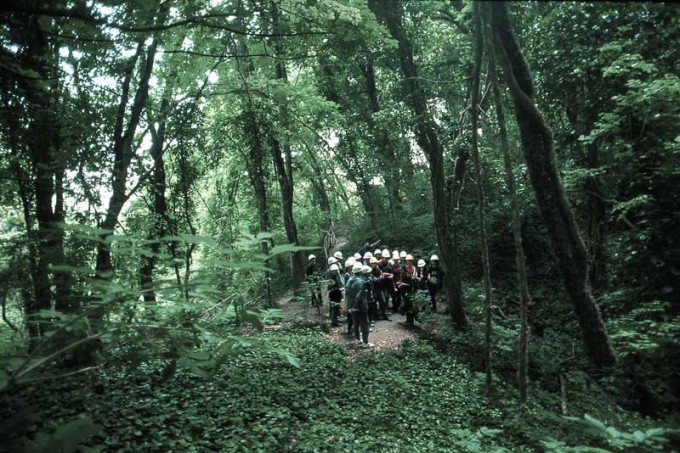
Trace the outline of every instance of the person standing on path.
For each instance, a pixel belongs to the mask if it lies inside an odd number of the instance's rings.
[[[333,263],[330,267],[329,273],[327,275],[327,279],[329,282],[328,286],[329,290],[328,294],[331,314],[331,327],[338,327],[339,325],[338,319],[340,311],[340,306],[342,301],[344,288],[344,284],[342,276],[340,273],[340,269],[337,263]]]
[[[317,266],[315,255],[312,254],[308,256],[308,264],[306,270],[306,278],[309,285],[311,296],[311,305],[317,308],[319,314],[321,314],[320,310],[323,300],[322,301],[319,270]]]
[[[433,312],[436,312],[436,301],[435,299],[436,295],[441,289],[443,287],[444,271],[439,262],[439,257],[435,254],[433,254],[430,259],[430,264],[427,270],[427,280]]]
[[[368,302],[366,296],[366,290],[365,283],[360,274],[364,267],[357,265],[353,269],[353,276],[347,286],[347,296],[349,299],[349,306],[353,321],[353,330],[356,340],[360,342],[360,336],[359,329],[361,329],[361,336],[365,347],[373,347],[368,341],[369,331],[367,315],[368,309]]]
[[[347,334],[351,334],[353,331],[353,322],[352,309],[351,305],[353,301],[353,297],[351,296],[351,292],[350,287],[354,282],[358,278],[360,278],[361,272],[363,267],[360,262],[355,260],[354,264],[352,266],[351,270],[351,274],[346,281],[345,286],[345,307],[347,315]]]

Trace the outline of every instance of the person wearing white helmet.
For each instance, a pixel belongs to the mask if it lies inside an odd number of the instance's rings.
[[[411,259],[406,261],[406,263],[402,268],[402,272],[400,280],[398,284],[398,288],[400,296],[400,312],[406,315],[406,320],[405,324],[411,328],[414,324],[417,308],[414,302],[414,296],[416,289],[416,284],[414,276],[415,268]]]
[[[347,315],[347,334],[352,334],[353,321],[352,310],[351,305],[354,299],[350,295],[350,288],[353,283],[356,279],[361,277],[362,266],[361,261],[355,261],[351,269],[351,274],[345,283],[345,308]]]
[[[374,327],[375,321],[380,319],[389,320],[387,312],[384,294],[384,288],[386,280],[379,265],[383,262],[374,257],[369,260],[369,265],[371,269],[370,276],[372,283],[372,297],[375,308],[372,314],[372,318],[368,318],[371,322],[371,327]]]
[[[363,258],[363,263],[367,265],[368,265],[369,259],[373,257],[373,254],[369,251],[368,251],[364,253]]]
[[[352,256],[355,258],[355,261],[361,260],[362,258],[362,254],[356,253]]]
[[[328,296],[330,308],[331,326],[335,327],[339,326],[338,318],[340,313],[340,309],[344,288],[344,277],[340,272],[340,268],[337,263],[333,263],[330,267],[326,277],[329,282],[328,287]]]
[[[428,290],[427,285],[427,272],[426,263],[424,259],[419,259],[417,263],[416,275],[415,278],[417,283],[416,284],[417,290]]]
[[[378,248],[373,252],[373,256],[377,259],[380,260],[382,257],[382,250]]]
[[[392,295],[393,291],[395,291],[393,279],[392,268],[390,264],[389,251],[386,249],[383,250],[382,259],[377,266],[379,270],[380,274],[379,284],[380,290],[379,305],[380,303],[379,309],[384,319],[391,322],[391,313],[388,306],[388,302]]]
[[[343,260],[343,256],[341,251],[336,251],[333,255],[338,261],[342,261]]]
[[[370,263],[377,263],[376,257],[371,257],[368,262],[370,264],[365,264],[362,268],[362,276],[364,280],[366,289],[368,305],[368,321],[370,325],[370,328],[374,327],[375,320],[377,319],[377,305],[376,290],[372,274],[373,268]]]
[[[435,253],[430,258],[430,264],[427,268],[427,284],[430,295],[431,303],[433,312],[436,312],[436,294],[443,288],[444,270],[439,262],[439,258]]]
[[[311,253],[308,257],[308,262],[306,270],[306,279],[309,285],[311,298],[311,305],[317,308],[318,313],[321,314],[321,310],[320,308],[323,302],[321,292],[321,277],[319,274],[319,270],[316,263],[316,256]]]
[[[338,261],[334,256],[330,256],[327,261],[328,267],[328,271],[330,271],[330,267],[334,264],[338,262]]]
[[[357,341],[360,341],[363,337],[363,345],[367,347],[373,346],[368,341],[369,332],[367,316],[368,308],[368,304],[364,279],[360,275],[364,268],[357,263],[353,269],[353,275],[347,285],[346,289],[348,302],[347,303],[348,309],[352,316],[352,330]]]
[[[404,273],[403,264],[400,258],[398,250],[394,250],[393,253],[391,266],[392,272],[393,287],[392,298],[392,313],[399,313],[402,303],[402,292],[400,292],[399,288],[403,273]]]

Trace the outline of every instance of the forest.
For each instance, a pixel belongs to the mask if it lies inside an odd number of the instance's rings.
[[[635,2],[396,0],[23,0],[0,3],[0,452],[207,451],[542,451],[571,452],[680,451],[680,9],[671,2]]]

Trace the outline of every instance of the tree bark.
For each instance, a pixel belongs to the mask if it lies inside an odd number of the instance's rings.
[[[492,326],[492,296],[488,245],[485,221],[484,199],[485,195],[481,160],[479,154],[478,132],[479,124],[480,75],[483,50],[483,39],[481,27],[481,15],[479,2],[473,3],[474,11],[474,24],[475,46],[474,66],[471,97],[471,127],[472,131],[471,148],[475,171],[478,207],[478,222],[480,239],[481,257],[483,272],[483,284],[485,296],[485,358],[486,390],[489,394],[492,389],[492,353],[491,348]]]
[[[463,296],[458,263],[458,257],[450,237],[450,228],[448,214],[448,203],[444,187],[444,172],[443,147],[437,134],[436,125],[428,111],[425,96],[414,60],[412,46],[403,29],[402,22],[403,11],[401,2],[384,2],[369,0],[369,6],[379,20],[385,23],[391,35],[398,43],[398,55],[401,69],[403,73],[406,96],[405,100],[415,115],[415,131],[416,141],[428,158],[430,169],[430,179],[433,196],[435,226],[440,253],[447,269],[447,276],[445,280],[450,314],[454,323],[460,328],[466,327],[467,321],[463,306]]]
[[[142,53],[143,47],[142,41],[138,41],[137,52],[128,63],[122,90],[115,127],[113,148],[114,154],[114,162],[111,187],[112,194],[108,204],[105,216],[99,227],[107,232],[100,234],[100,240],[97,247],[96,269],[100,275],[110,274],[113,270],[110,247],[105,241],[112,234],[116,226],[123,207],[129,196],[126,192],[126,187],[129,167],[134,156],[133,139],[148,97],[148,89],[158,42],[155,38],[146,52],[146,57],[141,72],[140,78],[130,112],[130,117],[125,127],[125,113],[129,98],[129,92],[137,60]]]
[[[571,300],[580,326],[585,353],[591,363],[597,367],[615,365],[616,357],[599,309],[592,295],[588,281],[588,264],[587,253],[561,182],[554,155],[552,133],[535,104],[531,74],[510,25],[506,3],[493,1],[490,5],[494,39],[494,50],[502,65],[505,79],[510,89],[521,136],[525,158],[538,206],[548,231],[553,251],[556,257],[567,292]]]
[[[516,254],[516,263],[518,276],[520,326],[518,336],[518,387],[521,401],[526,401],[528,396],[528,321],[527,308],[530,298],[528,286],[526,259],[523,248],[521,229],[520,211],[516,188],[504,111],[496,73],[495,58],[492,40],[488,28],[489,24],[488,17],[482,15],[487,20],[483,21],[485,28],[484,32],[489,56],[489,76],[498,125],[498,132],[503,156],[505,179],[510,198],[512,230]]]

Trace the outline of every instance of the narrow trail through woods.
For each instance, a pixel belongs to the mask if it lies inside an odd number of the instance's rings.
[[[350,358],[363,354],[373,352],[399,349],[404,341],[414,338],[418,335],[419,327],[409,327],[403,324],[406,320],[405,316],[397,313],[391,316],[392,321],[376,321],[369,335],[369,342],[373,344],[374,348],[362,348],[352,335],[347,333],[347,319],[344,315],[340,320],[340,327],[331,327],[325,338],[330,341],[347,347],[347,353]],[[294,298],[291,293],[287,293],[276,301],[277,305],[287,316],[286,322],[302,322],[312,324],[329,324],[330,315],[327,291],[323,291],[323,306],[318,310],[310,305],[310,297],[306,294],[299,298]],[[347,239],[339,236],[335,245],[329,253],[334,253],[347,245]],[[345,251],[345,256],[350,252]]]

